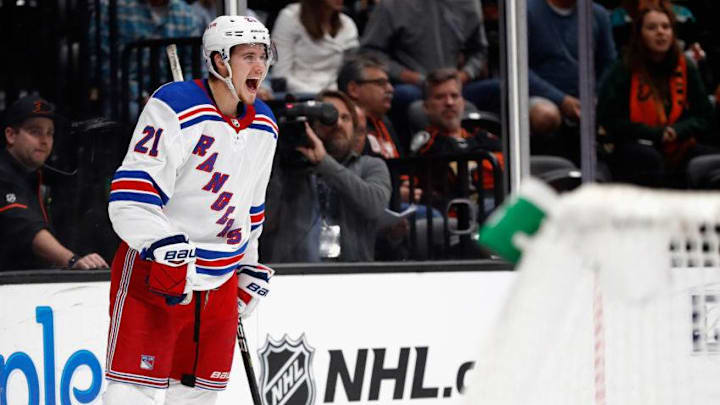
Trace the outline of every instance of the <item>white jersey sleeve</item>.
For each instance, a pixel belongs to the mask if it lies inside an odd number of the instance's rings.
[[[121,239],[134,249],[140,251],[155,241],[182,232],[169,221],[162,209],[174,193],[176,172],[186,158],[187,152],[182,142],[179,122],[176,114],[167,104],[156,98],[151,98],[143,110],[133,134],[127,153],[122,164],[115,174],[112,183],[108,209],[113,228]]]

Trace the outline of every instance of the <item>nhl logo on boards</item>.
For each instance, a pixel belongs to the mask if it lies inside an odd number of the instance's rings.
[[[720,354],[720,293],[708,293],[706,294],[696,294],[692,295],[693,345],[693,352],[696,354]]]
[[[304,334],[297,340],[290,339],[286,333],[280,341],[274,341],[269,335],[264,347],[259,352],[261,363],[261,392],[264,404],[269,405],[313,405],[315,395],[315,386],[311,366],[314,349],[308,345]]]

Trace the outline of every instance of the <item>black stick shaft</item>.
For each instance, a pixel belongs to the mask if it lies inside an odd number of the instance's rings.
[[[254,405],[263,405],[258,386],[252,362],[251,356],[245,336],[244,329],[241,319],[238,319],[237,336],[238,344],[242,357],[253,402]]]

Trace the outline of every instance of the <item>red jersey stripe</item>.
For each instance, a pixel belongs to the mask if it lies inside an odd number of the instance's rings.
[[[255,119],[255,121],[261,121],[261,122],[270,126],[277,132],[278,130],[278,128],[276,124],[270,119],[263,116],[256,116]]]
[[[152,184],[145,182],[141,181],[127,180],[120,180],[112,182],[111,191],[125,190],[142,191],[150,192],[159,195],[159,194]]]
[[[230,265],[238,262],[244,257],[244,253],[240,254],[240,255],[228,258],[213,260],[202,259],[198,258],[195,262],[196,266],[207,267],[226,267]]]
[[[193,115],[194,115],[205,112],[214,112],[218,114],[218,115],[222,115],[217,111],[217,109],[210,107],[203,107],[188,112],[184,114],[179,116],[179,120],[183,120]]]

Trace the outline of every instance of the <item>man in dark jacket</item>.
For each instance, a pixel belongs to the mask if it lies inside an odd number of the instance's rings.
[[[266,221],[260,246],[264,261],[275,262],[313,262],[330,259],[344,261],[372,261],[374,257],[375,238],[378,222],[389,202],[391,193],[391,182],[389,172],[382,159],[365,155],[358,155],[353,149],[358,120],[354,104],[348,96],[341,92],[325,91],[318,97],[321,101],[332,104],[338,111],[338,120],[335,125],[327,126],[319,123],[305,128],[309,146],[297,148],[307,161],[309,166],[303,168],[283,166],[283,158],[273,172],[266,201]]]
[[[497,136],[484,130],[477,128],[471,132],[462,127],[462,115],[465,108],[465,102],[461,93],[461,79],[458,71],[450,68],[443,68],[430,72],[426,78],[424,91],[425,95],[423,106],[429,122],[429,126],[414,136],[411,147],[411,152],[416,155],[423,156],[449,156],[480,151],[492,152],[502,167],[503,158],[500,141]],[[457,168],[451,165],[446,168],[449,177],[435,176],[432,186],[432,200],[436,203],[438,208],[444,207],[448,197],[453,198],[458,184]],[[473,183],[487,190],[494,188],[491,164],[487,161],[482,161],[482,167],[471,171],[473,175]],[[438,174],[442,172],[445,162],[433,171]],[[443,191],[449,186],[452,191],[446,196]]]
[[[107,268],[107,263],[97,254],[93,253],[81,257],[62,245],[53,234],[45,205],[47,188],[43,184],[42,167],[52,151],[56,116],[54,106],[38,96],[28,96],[19,100],[9,107],[5,115],[4,134],[6,148],[0,152],[0,270],[18,270],[47,267],[51,266],[82,269]]]

